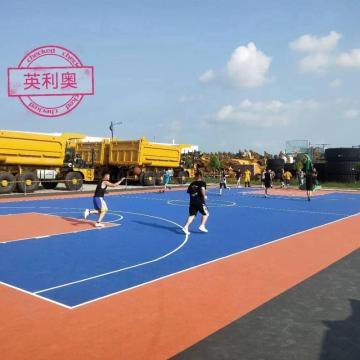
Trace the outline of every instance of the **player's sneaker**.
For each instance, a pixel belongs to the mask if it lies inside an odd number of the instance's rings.
[[[89,209],[85,209],[84,213],[83,214],[84,219],[87,219],[88,215],[89,217],[90,211]]]
[[[96,222],[95,225],[95,227],[102,228],[106,226],[102,223]]]
[[[202,232],[206,233],[209,231],[205,228],[206,227],[202,225],[202,226],[199,227],[199,230]]]
[[[188,229],[184,227],[183,229],[182,227],[182,231],[187,235],[190,235],[190,233]]]

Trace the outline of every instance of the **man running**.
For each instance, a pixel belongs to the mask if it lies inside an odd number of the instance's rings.
[[[163,175],[163,184],[164,186],[162,190],[159,191],[165,193],[167,189],[170,189],[170,187],[168,187],[169,181],[170,183],[171,175],[170,169],[169,169],[165,171]]]
[[[183,232],[187,235],[191,234],[189,233],[189,227],[194,220],[199,211],[202,215],[201,223],[198,229],[202,232],[207,233],[208,231],[205,226],[209,216],[209,213],[205,203],[206,198],[206,183],[202,179],[202,175],[200,171],[197,171],[195,175],[195,180],[188,186],[187,192],[190,196],[189,213],[188,219],[187,219],[186,223],[183,228]]]
[[[104,198],[107,187],[115,187],[121,184],[126,178],[123,178],[119,181],[115,183],[110,183],[110,176],[109,172],[104,172],[102,179],[98,182],[93,198],[94,210],[85,209],[84,214],[84,220],[91,214],[98,214],[98,219],[94,226],[101,228],[105,226],[102,221],[108,209]]]

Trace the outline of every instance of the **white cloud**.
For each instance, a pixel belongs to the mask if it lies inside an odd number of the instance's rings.
[[[231,82],[235,85],[241,87],[257,87],[262,85],[266,82],[266,78],[271,62],[271,58],[265,55],[264,53],[257,49],[254,43],[250,42],[247,46],[240,46],[234,51],[226,67],[228,76]]]
[[[348,119],[353,119],[359,117],[360,113],[360,111],[355,109],[350,109],[344,112],[344,117]]]
[[[329,86],[332,88],[338,88],[340,87],[342,83],[340,79],[336,79],[334,80],[330,82],[329,81]]]
[[[336,62],[339,66],[346,67],[360,67],[360,49],[354,49],[346,53],[342,53],[336,57]]]
[[[289,47],[293,50],[299,52],[308,52],[309,54],[301,59],[299,63],[299,67],[302,72],[324,73],[330,68],[340,67],[345,68],[360,68],[360,48],[356,48],[348,51],[340,53],[336,51],[336,46],[342,35],[332,30],[327,36],[321,37],[307,34],[300,37],[289,44]],[[329,85],[334,88],[338,87],[340,84],[336,82],[331,82]]]
[[[267,74],[269,70],[271,62],[271,58],[256,48],[256,46],[252,41],[246,46],[241,46],[235,49],[226,65],[224,69],[216,71],[210,69],[200,76],[199,80],[204,83],[212,83],[219,82],[242,88],[252,88],[262,86],[267,80]]]
[[[204,83],[208,83],[212,82],[215,78],[215,72],[211,69],[209,70],[208,70],[200,76],[199,80]]]
[[[224,106],[213,116],[213,122],[223,124],[235,124],[255,127],[286,126],[306,111],[310,111],[316,109],[319,104],[314,100],[299,100],[286,103],[276,100],[261,102],[253,102],[249,100],[244,100],[238,106],[228,105]]]
[[[180,103],[192,103],[200,101],[204,98],[203,97],[202,95],[184,95],[180,97],[179,100]]]
[[[290,48],[295,51],[300,52],[325,52],[332,51],[336,46],[342,35],[332,30],[327,36],[319,37],[314,35],[306,34],[301,36],[297,39],[290,43]]]
[[[312,54],[305,57],[300,61],[299,65],[302,72],[316,72],[320,73],[326,71],[326,69],[330,66],[332,62],[332,58],[327,54],[321,53],[315,53],[317,54]]]

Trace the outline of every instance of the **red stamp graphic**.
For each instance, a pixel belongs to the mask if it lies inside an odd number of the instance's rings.
[[[65,115],[76,108],[80,103],[85,95],[94,95],[94,71],[93,66],[84,66],[78,57],[70,51],[60,46],[56,46],[50,45],[37,48],[26,54],[20,62],[17,68],[8,68],[8,97],[18,97],[25,107],[35,114],[46,117],[56,117]]]

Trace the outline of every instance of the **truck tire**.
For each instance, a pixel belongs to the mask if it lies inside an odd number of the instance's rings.
[[[155,178],[155,185],[159,185],[158,186],[163,184],[163,179],[162,175],[157,174]]]
[[[147,171],[149,172],[145,172],[143,178],[143,185],[146,186],[153,186],[155,183],[155,174],[151,171]]]
[[[145,186],[145,180],[144,182],[145,174],[143,171],[140,175],[139,173],[139,182],[141,186]]]
[[[7,172],[0,172],[0,194],[2,194],[11,193],[14,189],[16,184],[15,182],[15,178],[11,173]]]
[[[68,190],[72,191],[76,191],[80,189],[82,187],[83,183],[83,179],[82,175],[78,172],[70,172],[66,175],[65,180],[65,185],[67,189]]]
[[[44,182],[46,181],[42,182],[41,183],[41,184],[44,189],[49,189],[47,190],[54,189],[57,187],[58,183],[59,182],[54,181],[50,181]]]
[[[17,188],[19,192],[24,193],[31,193],[37,190],[39,186],[39,180],[36,174],[32,172],[26,172],[20,175],[19,173],[16,177],[17,183]]]

